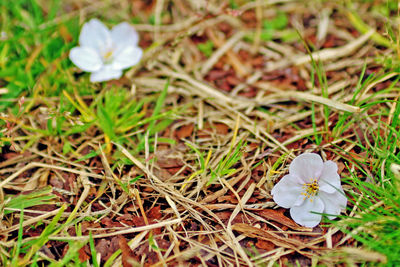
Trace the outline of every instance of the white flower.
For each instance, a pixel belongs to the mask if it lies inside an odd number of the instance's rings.
[[[315,213],[325,213],[329,219],[333,219],[347,206],[347,199],[341,186],[340,177],[337,172],[338,167],[335,162],[331,161],[323,162],[319,155],[312,153],[304,153],[295,158],[289,166],[289,174],[284,176],[274,187],[271,192],[274,200],[279,206],[286,208],[290,208],[290,215],[295,222],[303,226],[312,227],[318,225],[323,215]]]
[[[110,30],[101,22],[97,19],[93,19],[83,25],[79,38],[79,42],[80,46],[72,48],[69,55],[71,61],[82,70],[92,73],[90,77],[90,82],[99,82],[114,79],[119,79],[122,75],[122,70],[137,64],[142,56],[142,50],[138,45],[139,37],[133,26],[125,22],[118,24]]]

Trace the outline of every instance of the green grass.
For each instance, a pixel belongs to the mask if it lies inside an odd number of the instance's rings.
[[[347,135],[351,132],[355,133],[356,140],[344,138],[344,142],[354,145],[362,156],[358,157],[343,150],[343,148],[335,145],[331,151],[342,157],[345,162],[348,176],[342,177],[345,185],[350,186],[351,190],[347,190],[351,206],[356,206],[355,217],[339,216],[344,219],[334,223],[345,233],[354,238],[358,243],[371,251],[375,251],[384,256],[375,257],[373,265],[396,266],[400,264],[400,212],[400,153],[398,149],[400,145],[400,106],[398,102],[388,100],[382,95],[400,91],[400,87],[397,87],[400,76],[389,72],[365,76],[366,65],[364,65],[349,104],[359,106],[362,112],[356,115],[346,112],[338,114],[338,120],[329,128],[329,120],[331,112],[328,107],[323,107],[324,129],[323,133],[317,132],[316,113],[315,104],[311,105],[312,114],[311,118],[314,131],[314,143],[321,146],[322,140],[335,140]],[[315,85],[314,75],[317,77],[322,96],[327,97],[327,84],[326,75],[321,64],[312,60],[311,84]],[[371,94],[367,97],[361,98],[363,94],[371,84],[377,84],[387,80],[392,81],[387,87]],[[344,254],[338,257],[344,257],[343,263],[350,264],[367,262],[367,257],[354,259],[349,254]],[[362,137],[357,134],[355,124],[362,129]],[[355,168],[350,168],[351,163]],[[370,260],[376,255],[371,255]]]
[[[214,47],[214,45],[212,41],[208,40],[207,42],[203,43],[199,43],[197,46],[200,51],[207,57],[210,57],[212,55]]]
[[[382,106],[378,96],[387,92],[400,91],[396,87],[399,77],[394,79],[388,88],[375,93],[370,97],[357,102],[359,92],[363,91],[370,84],[387,76],[388,75],[369,76],[362,83],[360,78],[359,86],[355,91],[352,102],[357,103],[363,109],[359,118],[350,119],[343,116],[339,119],[340,124],[335,127],[335,132],[337,136],[357,124],[367,127],[364,133],[365,143],[358,137],[358,142],[354,142],[360,153],[366,153],[361,157],[355,160],[351,154],[346,156],[355,167],[355,171],[348,169],[350,176],[344,178],[347,184],[351,185],[354,189],[346,192],[352,197],[350,202],[358,207],[355,217],[345,219],[336,223],[344,232],[349,234],[361,244],[371,250],[376,251],[386,256],[387,262],[384,266],[398,266],[400,262],[400,234],[398,230],[400,226],[400,174],[392,171],[400,162],[400,155],[398,151],[400,134],[399,125],[400,103],[384,102],[390,104],[394,104],[394,109]],[[392,117],[391,123],[387,124],[387,117]],[[371,120],[376,122],[371,126]],[[380,109],[374,110],[379,105]]]
[[[77,20],[71,20],[58,24],[46,24],[54,20],[60,7],[61,1],[51,1],[48,7],[49,13],[45,16],[41,10],[37,2],[33,1],[15,1],[10,5],[4,1],[0,2],[0,7],[2,19],[2,25],[1,30],[5,35],[5,40],[0,41],[0,79],[7,81],[8,94],[2,95],[1,99],[9,99],[18,97],[22,95],[37,96],[50,96],[57,95],[61,92],[62,88],[71,88],[71,72],[65,70],[71,65],[67,58],[68,52],[75,44],[67,38],[77,38],[79,31],[79,25]],[[0,111],[12,105],[11,101],[0,101]]]
[[[5,195],[4,208],[3,214],[6,215],[15,212],[14,208],[15,209],[19,210],[40,205],[45,205],[54,204],[56,196],[51,193],[53,189],[49,186],[46,187],[28,194],[22,194],[15,197],[14,195]]]
[[[2,255],[2,264],[5,266],[27,266],[28,264],[31,266],[39,266],[37,262],[39,254],[39,250],[48,242],[50,237],[60,232],[64,227],[64,225],[59,223],[66,206],[63,206],[58,213],[52,220],[43,230],[37,238],[28,241],[24,241],[23,236],[23,229],[22,225],[24,216],[23,210],[21,210],[20,217],[18,236],[16,244],[9,252],[13,256],[9,260]],[[48,259],[50,262],[50,266],[64,266],[67,264],[71,264],[75,266],[83,266],[80,261],[78,251],[87,243],[82,241],[77,242],[68,242],[69,247],[63,259],[59,262]]]
[[[15,139],[4,132],[0,132],[0,149],[11,145],[18,140],[24,142],[23,150],[27,150],[39,142],[50,143],[56,140],[62,145],[62,154],[78,162],[84,162],[100,154],[101,149],[95,149],[84,155],[76,150],[82,144],[74,136],[89,137],[95,128],[95,136],[90,137],[104,136],[98,142],[114,167],[133,164],[117,150],[112,152],[112,142],[123,145],[134,155],[144,152],[147,145],[152,149],[155,142],[174,143],[173,139],[157,137],[157,134],[169,126],[177,114],[183,111],[188,107],[168,108],[165,102],[169,85],[168,80],[163,91],[139,99],[121,85],[99,91],[101,85],[89,83],[89,74],[81,73],[67,57],[71,48],[77,45],[81,25],[77,16],[57,18],[64,2],[58,0],[49,2],[45,13],[37,0],[28,1],[18,0],[11,4],[6,1],[0,1],[0,30],[4,39],[0,40],[0,87],[7,87],[8,93],[0,95],[0,113],[10,109],[8,116],[0,115],[0,127],[12,130],[17,126],[25,130],[25,136]],[[16,245],[7,252],[12,255],[10,259],[1,254],[1,261],[3,265],[21,266],[29,263],[33,266],[38,266],[39,249],[50,241],[51,237],[60,232],[66,226],[60,217],[64,209],[47,225],[36,239],[25,242],[23,235],[24,209],[46,204],[55,204],[55,197],[50,186],[28,194],[21,194],[13,198],[7,195],[1,208],[3,216],[16,213],[15,209],[20,210],[20,227]],[[81,266],[79,251],[87,242],[76,242],[68,241],[68,248],[62,260],[54,261],[47,259],[51,266]],[[27,118],[38,105],[47,110],[47,119],[43,125],[33,124]],[[139,175],[120,185],[121,189],[125,191],[143,176]],[[93,238],[88,239],[91,249],[93,266],[98,266]],[[24,104],[16,105],[23,96]],[[76,224],[75,219],[66,222]]]
[[[99,85],[90,83],[88,74],[84,74],[74,77],[78,70],[67,57],[70,49],[76,45],[81,27],[77,16],[57,21],[56,17],[62,6],[62,1],[52,1],[48,8],[48,14],[42,13],[42,8],[36,0],[28,1],[21,0],[9,5],[4,1],[0,3],[0,8],[3,22],[1,30],[5,33],[5,40],[0,41],[0,85],[2,80],[7,84],[8,93],[0,96],[0,112],[9,107],[14,115],[6,118],[1,117],[0,126],[14,127],[19,126],[27,130],[27,135],[23,138],[28,140],[22,149],[26,150],[40,140],[54,138],[61,139],[64,154],[74,154],[78,157],[77,161],[83,161],[99,155],[100,151],[96,150],[84,155],[74,152],[78,144],[70,142],[70,137],[77,134],[84,135],[94,127],[98,127],[104,135],[106,153],[110,153],[112,142],[128,145],[133,154],[137,154],[143,151],[145,147],[146,133],[148,139],[152,144],[155,140],[155,135],[170,125],[173,120],[174,115],[183,110],[170,110],[166,112],[161,112],[168,87],[163,90],[160,96],[156,95],[142,99],[138,99],[134,96],[130,95],[125,88],[117,87],[97,93]],[[42,107],[47,108],[49,117],[45,128],[33,127],[22,119],[39,103]],[[0,147],[11,144],[10,138],[1,131],[0,136]],[[14,103],[23,95],[26,99],[22,109]],[[155,111],[149,116],[146,112],[155,101]],[[114,157],[122,160],[124,164],[129,164],[129,161],[119,154]],[[162,142],[172,143],[175,141],[161,138]],[[91,104],[87,106],[87,99],[91,99]],[[147,131],[142,131],[143,127],[149,127]],[[50,99],[56,97],[56,101]]]

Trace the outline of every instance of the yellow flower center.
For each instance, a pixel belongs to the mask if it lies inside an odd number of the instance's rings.
[[[103,55],[103,59],[105,63],[108,63],[112,61],[113,54],[113,50],[111,49],[109,50],[105,53]]]
[[[305,191],[301,193],[304,197],[304,199],[309,198],[311,202],[313,201],[313,197],[318,193],[319,189],[319,185],[317,179],[312,179],[310,183],[305,183],[303,186],[303,190]]]

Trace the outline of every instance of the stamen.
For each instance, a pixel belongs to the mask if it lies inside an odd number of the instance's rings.
[[[107,51],[107,52],[103,54],[103,58],[104,62],[108,63],[108,62],[112,61],[113,54],[113,50],[111,49]]]
[[[112,55],[113,54],[112,51],[108,51],[104,56],[106,59],[110,58]]]
[[[313,197],[318,193],[319,189],[319,185],[317,179],[312,179],[311,181],[313,182],[309,183],[305,183],[303,186],[304,193],[303,191],[301,194],[306,197],[303,199],[307,198],[310,199],[311,203],[313,200],[312,196]]]

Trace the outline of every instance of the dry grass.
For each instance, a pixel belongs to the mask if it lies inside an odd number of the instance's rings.
[[[149,124],[145,124],[137,131],[124,133],[125,137],[141,135],[145,149],[135,154],[132,141],[121,144],[112,141],[94,123],[86,131],[69,136],[46,135],[39,130],[46,128],[47,119],[59,111],[48,108],[60,106],[60,97],[44,97],[33,94],[26,97],[27,109],[20,115],[5,114],[0,117],[11,125],[4,132],[11,146],[4,146],[0,172],[0,253],[11,259],[10,250],[17,245],[20,215],[17,208],[7,208],[6,196],[25,194],[51,185],[52,190],[44,194],[56,197],[44,204],[25,209],[22,222],[24,242],[35,239],[61,210],[56,230],[48,236],[46,245],[37,250],[39,260],[53,262],[63,257],[73,241],[88,241],[90,231],[97,251],[98,262],[105,263],[116,250],[121,249],[109,263],[160,266],[174,265],[249,266],[333,264],[365,261],[384,262],[386,258],[378,253],[367,253],[352,237],[341,232],[339,228],[327,222],[313,229],[298,226],[283,209],[276,207],[269,193],[275,183],[286,173],[288,164],[294,156],[307,151],[318,152],[323,158],[338,161],[342,177],[360,176],[355,160],[363,157],[356,144],[369,145],[368,130],[377,128],[376,112],[385,108],[393,111],[378,118],[390,125],[398,95],[398,90],[385,90],[398,74],[390,73],[361,88],[357,83],[366,63],[367,74],[384,70],[375,61],[376,55],[387,55],[395,51],[376,43],[371,37],[376,32],[384,34],[382,17],[363,13],[363,19],[378,28],[361,33],[357,32],[346,16],[347,9],[333,2],[262,1],[240,2],[238,9],[232,10],[225,1],[155,1],[151,9],[140,5],[138,1],[121,1],[117,4],[106,1],[69,1],[62,5],[72,9],[51,23],[58,24],[73,17],[83,22],[101,12],[104,21],[130,20],[130,16],[147,17],[154,13],[154,24],[136,24],[146,51],[140,65],[128,71],[121,80],[94,86],[99,94],[116,87],[129,89],[131,99],[139,100],[162,92],[168,78],[170,82],[162,112],[173,111],[171,124],[153,137],[145,133]],[[293,40],[284,41],[280,31],[276,31],[273,40],[262,40],[263,21],[277,16],[277,11],[286,13],[289,20],[287,28],[301,35],[302,40],[294,34]],[[326,71],[326,83],[312,82],[318,76],[303,42],[314,45],[312,59],[321,63]],[[231,157],[238,146],[239,157],[228,172],[219,175],[209,184],[220,164]],[[358,197],[345,214],[351,218],[360,211],[357,205],[363,197],[350,183],[344,182],[345,192],[353,192]],[[80,107],[89,106],[97,97],[69,93],[70,98]],[[71,75],[76,69],[72,67],[65,71],[77,93],[86,83]],[[86,124],[83,112],[75,111],[68,119],[72,125]],[[93,256],[88,243],[77,252],[83,261]],[[214,46],[209,56],[199,49],[199,44],[211,40]],[[63,143],[67,139],[74,147],[69,153],[63,153]],[[154,108],[155,101],[145,105],[144,113],[148,116]],[[84,160],[77,160],[94,151],[99,151],[98,155]],[[167,138],[177,141],[171,145],[158,138]],[[375,107],[366,109],[362,104],[375,102]],[[21,264],[31,263],[33,259],[29,258],[24,262],[21,257]],[[133,184],[128,181],[140,175]],[[372,178],[376,174],[366,169]],[[124,10],[117,17],[116,10]],[[39,80],[38,87],[46,84]]]

